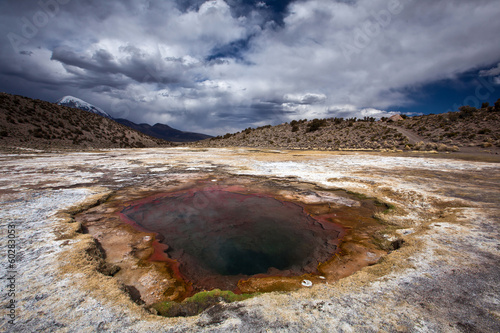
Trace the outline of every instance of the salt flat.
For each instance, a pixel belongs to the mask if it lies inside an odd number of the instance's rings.
[[[14,324],[9,323],[9,309],[2,308],[0,329],[9,332],[97,332],[183,332],[187,331],[258,332],[266,331],[301,332],[430,332],[499,332],[500,325],[500,164],[425,156],[415,157],[402,154],[381,154],[357,152],[279,151],[247,149],[205,149],[171,148],[57,153],[9,154],[0,155],[1,248],[2,304],[15,300]],[[189,179],[200,175],[209,175],[215,179],[222,176],[258,176],[281,180],[312,183],[323,189],[340,188],[375,198],[394,205],[394,209],[379,217],[392,229],[385,237],[405,240],[402,248],[387,255],[379,262],[335,283],[317,285],[294,292],[265,294],[239,303],[223,304],[198,316],[185,318],[163,318],[152,314],[132,301],[114,278],[98,273],[84,250],[92,240],[90,235],[76,233],[67,210],[77,211],[124,187],[140,187],[155,181]],[[8,232],[15,228],[16,267],[9,267],[7,247]],[[15,275],[15,296],[9,296],[7,287],[11,275]]]

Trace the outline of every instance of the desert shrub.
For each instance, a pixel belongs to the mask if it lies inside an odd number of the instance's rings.
[[[438,149],[438,145],[435,143],[427,143],[426,146],[427,149],[430,150],[434,150]]]
[[[267,129],[273,127],[270,125],[264,125],[266,126],[261,126],[260,129]]]
[[[474,116],[472,115],[478,110],[474,107],[470,106],[463,106],[459,108],[459,118],[464,119]]]
[[[320,119],[313,119],[309,125],[307,131],[308,132],[313,132],[319,130],[319,128],[325,125],[326,124],[326,120],[324,119],[318,120]]]
[[[8,131],[4,130],[3,130],[1,131],[0,132],[0,137],[7,137],[9,136]]]
[[[299,129],[299,127],[296,123],[294,126],[293,124],[291,131],[293,132],[297,132]]]
[[[481,108],[484,109],[488,108],[490,106],[488,102],[483,102]]]
[[[419,150],[423,150],[424,146],[425,148],[425,143],[422,141],[418,142],[413,146],[413,149],[419,151]]]
[[[227,139],[231,137],[233,135],[230,133],[226,133],[223,137],[223,139]]]
[[[494,106],[494,110],[496,111],[500,111],[500,98],[495,102]]]
[[[437,151],[446,151],[448,150],[448,146],[443,143],[440,143],[437,147]]]
[[[451,138],[457,136],[458,134],[458,132],[447,132],[449,133],[445,133],[444,136],[447,137]]]
[[[487,128],[483,129],[482,129],[478,131],[478,134],[486,134],[491,133],[491,130]]]
[[[452,122],[457,121],[459,118],[459,116],[457,112],[450,112],[448,115],[448,119]]]
[[[36,128],[33,132],[33,136],[37,138],[43,138],[45,135],[42,129],[40,128]]]

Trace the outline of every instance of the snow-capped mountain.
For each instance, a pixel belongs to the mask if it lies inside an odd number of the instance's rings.
[[[114,119],[111,116],[101,109],[93,105],[78,98],[71,96],[65,96],[57,101],[56,104],[69,107],[76,108],[86,111],[91,112],[110,119]]]

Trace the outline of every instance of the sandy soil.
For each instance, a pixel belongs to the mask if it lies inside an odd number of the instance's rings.
[[[381,332],[500,332],[500,204],[500,164],[486,161],[460,160],[451,156],[388,154],[304,151],[267,151],[251,149],[174,149],[111,150],[99,152],[5,154],[0,155],[0,230],[2,291],[0,298],[2,304],[0,330],[10,332],[175,332],[197,331],[220,332]],[[71,219],[71,215],[105,200],[115,191],[127,187],[140,187],[157,179],[182,178],[188,179],[207,174],[217,177],[245,175],[309,183],[325,189],[340,188],[373,197],[394,205],[395,209],[378,217],[392,230],[383,236],[389,240],[401,237],[405,242],[401,248],[382,258],[379,262],[337,282],[313,285],[294,292],[269,293],[238,303],[220,304],[195,317],[183,318],[163,318],[153,315],[132,301],[116,278],[98,273],[103,261],[95,257],[96,244],[90,235],[78,233],[79,225]],[[15,263],[8,263],[9,230],[15,230]],[[12,299],[16,302],[14,311],[5,307]],[[14,324],[9,323],[9,314],[15,315]],[[13,283],[16,295],[9,295]]]

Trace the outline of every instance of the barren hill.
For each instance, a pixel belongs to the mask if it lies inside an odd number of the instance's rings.
[[[458,112],[451,112],[442,114],[411,117],[394,123],[398,127],[411,132],[421,137],[423,141],[427,142],[450,145],[455,145],[461,148],[476,147],[495,149],[500,147],[500,112],[491,107],[480,109],[478,110],[472,107],[465,106]]]
[[[460,111],[437,115],[429,115],[405,118],[394,122],[387,119],[377,121],[373,118],[358,119],[354,118],[348,119],[336,118],[293,121],[275,126],[266,126],[255,128],[250,128],[234,134],[228,134],[196,143],[195,146],[212,147],[246,147],[292,149],[353,150],[359,149],[366,150],[378,150],[387,149],[391,150],[450,151],[477,151],[500,152],[500,113],[496,108],[490,107],[478,110],[470,107],[462,107]]]
[[[26,97],[12,95],[0,92],[0,147],[5,148],[32,148],[36,149],[67,148],[89,149],[96,148],[133,148],[171,146],[170,142],[151,137],[104,117],[79,109],[62,106],[44,101],[31,99]]]
[[[303,149],[330,149],[334,150],[343,149],[389,149],[403,147],[408,143],[406,137],[394,129],[383,126],[371,119],[360,120],[336,118],[310,121],[304,120],[295,121],[275,126],[265,126],[254,129],[249,128],[241,132],[198,142],[199,145],[214,147],[236,146],[270,148]]]

